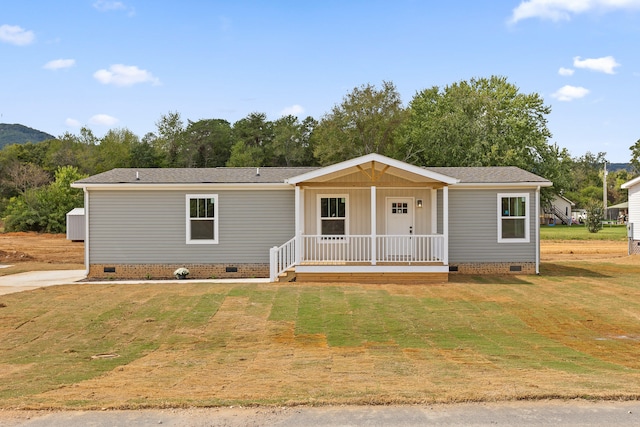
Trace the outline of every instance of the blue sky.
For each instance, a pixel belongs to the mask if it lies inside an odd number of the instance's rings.
[[[418,91],[477,77],[504,76],[524,93],[539,93],[553,110],[547,119],[553,142],[567,149],[573,157],[605,151],[610,162],[629,162],[631,145],[640,138],[640,0],[499,0],[492,2],[465,0],[432,1],[428,0],[350,1],[346,0],[250,1],[70,0],[52,3],[48,0],[4,1],[0,15],[0,123],[19,123],[58,136],[67,132],[78,133],[81,126],[87,126],[99,137],[111,128],[128,128],[139,136],[156,130],[155,124],[162,115],[177,110],[184,120],[219,118],[234,122],[252,112],[264,112],[271,121],[285,114],[319,119],[356,86],[393,81],[406,105]]]

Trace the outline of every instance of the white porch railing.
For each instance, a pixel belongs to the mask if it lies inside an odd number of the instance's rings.
[[[444,235],[376,235],[375,257],[372,250],[372,236],[368,235],[331,236],[323,235],[302,235],[301,262],[316,263],[362,263],[395,262],[401,263],[414,262],[444,262]]]
[[[335,264],[362,263],[368,264],[387,263],[444,262],[445,246],[444,248],[444,235],[376,235],[375,254],[372,248],[372,235],[336,235],[332,236],[324,235],[306,235],[301,237],[300,258],[301,263]],[[270,278],[272,282],[276,281],[279,275],[296,264],[296,237],[279,247],[270,248]]]
[[[372,257],[371,244],[371,236],[367,235],[306,235],[302,237],[301,262],[335,263],[340,262],[361,262],[366,263],[371,262]]]
[[[296,238],[294,237],[279,247],[274,247],[270,249],[270,281],[275,282],[280,274],[295,265],[296,259],[296,255],[295,244]]]

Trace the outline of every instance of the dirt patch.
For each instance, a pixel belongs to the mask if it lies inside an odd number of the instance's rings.
[[[562,261],[579,260],[602,259],[626,257],[628,254],[628,245],[626,241],[570,240],[543,240],[540,245],[541,257],[541,262],[550,261]]]
[[[14,233],[6,233],[0,234],[0,263],[9,264],[31,262],[36,262],[56,264],[82,264],[84,261],[84,243],[67,240],[65,235],[59,234],[45,234],[37,233],[18,232]]]
[[[65,235],[59,234],[47,234],[19,232],[0,234],[0,263],[13,263],[36,262],[55,264],[82,264],[84,260],[84,242],[74,242],[67,240]],[[550,240],[542,240],[541,245],[541,261],[556,261],[613,258],[627,256],[627,241],[621,241]]]

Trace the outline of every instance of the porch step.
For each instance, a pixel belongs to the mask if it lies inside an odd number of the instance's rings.
[[[278,276],[278,282],[291,282],[296,281],[296,273],[294,268],[289,268]]]
[[[386,284],[429,284],[444,283],[448,282],[448,272],[390,272],[386,273],[376,272],[344,272],[340,273],[320,272],[297,272],[297,282],[349,283]]]

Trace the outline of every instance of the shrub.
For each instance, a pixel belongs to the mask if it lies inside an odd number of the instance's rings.
[[[586,226],[589,232],[596,233],[601,230],[603,226],[602,222],[604,218],[604,209],[601,203],[595,202],[591,202],[587,205],[586,210],[587,217],[586,220]]]

